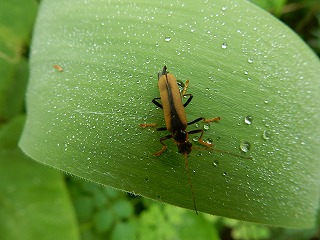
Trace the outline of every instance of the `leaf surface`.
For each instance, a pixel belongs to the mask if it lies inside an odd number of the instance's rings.
[[[186,173],[184,160],[172,142],[167,140],[168,150],[157,158],[151,155],[161,148],[159,138],[168,134],[151,129],[141,129],[138,125],[145,122],[164,126],[163,113],[151,103],[152,99],[159,96],[157,85],[157,74],[165,64],[179,81],[191,80],[188,91],[195,97],[186,109],[188,121],[201,117],[221,117],[221,121],[208,125],[198,124],[187,129],[205,128],[204,139],[212,141],[218,149],[254,158],[250,160],[212,151],[194,150],[188,158],[197,207],[199,211],[248,221],[288,227],[311,227],[314,221],[319,200],[320,170],[319,154],[320,118],[318,109],[320,86],[320,62],[307,46],[290,30],[267,13],[245,1],[206,1],[202,3],[187,0],[183,3],[168,1],[153,3],[149,1],[96,1],[82,2],[48,1],[44,0],[37,20],[31,54],[31,76],[27,97],[28,116],[20,146],[26,154],[38,161],[86,179],[181,207],[193,209],[192,197]],[[190,140],[197,147],[196,136],[190,136]],[[59,71],[52,66],[59,65],[64,71]]]

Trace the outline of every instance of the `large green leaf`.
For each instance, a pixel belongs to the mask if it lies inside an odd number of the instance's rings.
[[[313,224],[319,199],[320,169],[319,154],[320,118],[318,109],[320,86],[319,82],[320,62],[304,43],[286,27],[271,16],[245,1],[206,1],[202,3],[191,1],[180,2],[165,1],[154,3],[150,1],[91,1],[85,2],[44,0],[37,20],[31,54],[31,77],[27,96],[28,118],[20,145],[26,154],[38,161],[86,179],[164,202],[187,208],[193,209],[192,197],[187,178],[183,159],[172,142],[168,141],[168,150],[158,158],[151,155],[161,148],[159,137],[169,134],[151,129],[140,129],[138,125],[147,121],[164,126],[163,113],[151,103],[152,98],[159,96],[157,85],[157,74],[164,66],[180,80],[190,79],[189,92],[195,97],[186,110],[189,121],[200,117],[221,117],[221,122],[208,125],[198,124],[187,129],[206,128],[204,139],[211,139],[218,149],[252,157],[251,160],[211,151],[195,150],[190,154],[189,163],[197,207],[199,211],[255,222],[291,227],[308,227]],[[63,71],[53,68],[54,63],[61,66]]]

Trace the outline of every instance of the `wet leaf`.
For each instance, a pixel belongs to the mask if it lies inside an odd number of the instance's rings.
[[[184,2],[163,1],[159,4],[146,1],[125,2],[107,2],[93,1],[80,3],[43,0],[34,35],[31,57],[31,78],[27,96],[28,118],[20,144],[23,151],[35,160],[86,179],[177,206],[193,209],[192,197],[186,173],[184,160],[172,142],[168,141],[168,150],[157,158],[151,154],[161,149],[159,138],[168,134],[150,129],[141,129],[138,125],[145,122],[164,126],[163,113],[151,103],[152,99],[159,96],[157,85],[157,74],[164,65],[181,81],[190,80],[188,92],[195,96],[186,110],[189,121],[201,117],[221,117],[221,121],[208,125],[198,124],[187,129],[205,128],[205,139],[213,142],[216,148],[252,158],[246,159],[213,151],[195,150],[190,154],[189,163],[198,211],[249,221],[287,227],[311,227],[314,221],[319,200],[319,178],[320,174],[319,149],[319,85],[320,62],[307,46],[290,30],[270,15],[246,1]],[[60,66],[64,71],[59,71],[54,65]]]

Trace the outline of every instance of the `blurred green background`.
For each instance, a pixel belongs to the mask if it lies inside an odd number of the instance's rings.
[[[33,26],[37,14],[39,2],[34,0],[11,0],[0,2],[0,89],[0,239],[178,239],[314,239],[320,239],[320,216],[315,227],[311,229],[298,230],[279,228],[253,224],[204,214],[196,215],[192,212],[146,199],[141,197],[104,187],[65,175],[59,172],[31,161],[18,149],[17,144],[23,126],[25,113],[24,100],[28,77],[28,58]],[[254,0],[253,3],[268,11],[291,28],[320,56],[320,0],[299,0],[295,1],[275,0]]]

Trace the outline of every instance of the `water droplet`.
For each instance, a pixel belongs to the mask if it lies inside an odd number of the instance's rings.
[[[217,160],[213,161],[212,165],[215,167],[218,167],[219,163],[219,162],[220,161]]]
[[[253,121],[253,117],[249,115],[245,117],[244,122],[249,125],[251,125]]]
[[[253,63],[253,59],[251,58],[249,58],[248,61],[248,63],[251,63],[249,64]]]
[[[171,41],[171,37],[167,36],[165,38],[166,43],[167,42]]]
[[[248,71],[245,71],[244,74],[247,75],[248,75]]]
[[[227,176],[227,172],[223,172],[223,176]]]
[[[225,11],[227,8],[228,7],[222,7],[222,11]]]
[[[262,138],[263,136],[263,139],[268,140],[270,139],[270,135],[265,129],[263,132]]]
[[[203,129],[205,130],[209,130],[210,129],[210,125],[211,124],[207,123],[203,125]]]
[[[249,142],[247,141],[241,141],[240,145],[240,149],[241,151],[246,153],[247,152],[248,152],[251,146]]]
[[[224,49],[226,49],[227,48],[227,44],[228,43],[224,42],[221,47]]]

